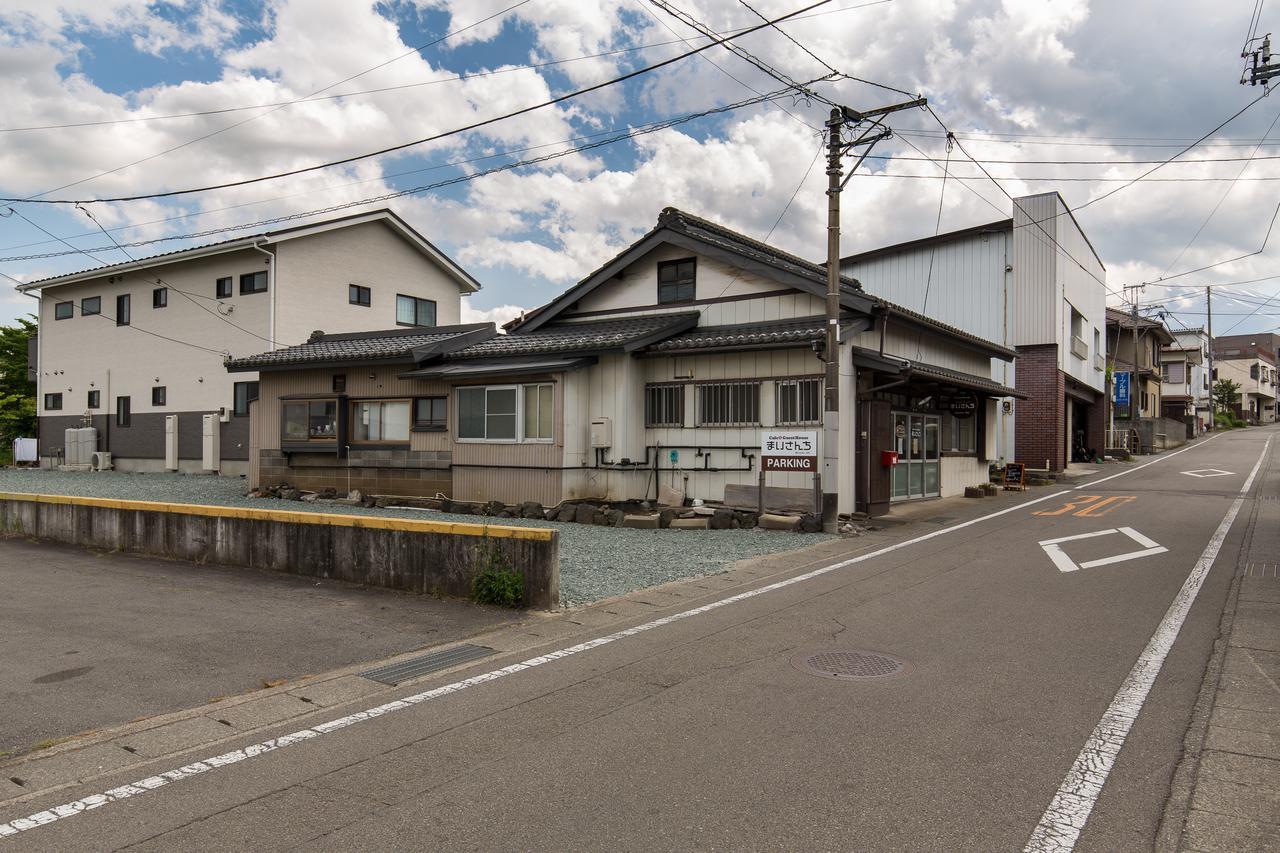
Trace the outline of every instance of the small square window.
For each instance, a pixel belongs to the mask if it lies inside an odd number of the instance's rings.
[[[250,413],[249,408],[251,403],[259,398],[259,384],[256,380],[248,382],[235,382],[233,388],[233,415],[237,417],[247,417]]]
[[[100,408],[100,390],[91,390],[87,392],[87,408],[91,410]]]
[[[153,308],[156,309],[167,307],[167,297],[168,289],[163,287],[153,289]]]
[[[444,431],[447,426],[447,398],[443,396],[436,396],[416,399],[414,403],[414,428],[418,430],[437,431]]]
[[[54,307],[54,314],[55,320],[71,319],[74,315],[74,303],[70,301],[64,302],[56,303]]]
[[[233,280],[230,276],[216,279],[215,292],[215,298],[220,299],[224,299],[231,298],[232,294],[232,284]]]
[[[44,408],[49,411],[62,410],[62,393],[46,393],[44,396]]]
[[[367,307],[371,306],[371,291],[369,287],[351,284],[349,286],[349,303],[355,305]]]
[[[253,294],[266,292],[268,287],[268,274],[265,270],[252,273],[240,275],[240,294]]]
[[[695,300],[696,284],[696,259],[691,258],[658,263],[658,304],[665,304],[691,302]]]
[[[131,317],[130,307],[131,303],[130,294],[122,294],[116,297],[116,324],[119,326],[125,326],[130,325]]]
[[[151,398],[153,406],[166,406],[167,390],[166,386],[154,386],[151,390]]]
[[[346,389],[346,374],[334,374],[332,377],[332,391],[336,393],[345,393]]]
[[[82,298],[80,310],[82,316],[96,315],[101,313],[101,296]]]
[[[117,398],[116,426],[121,427],[129,427],[131,424],[131,398],[127,396],[121,396]]]

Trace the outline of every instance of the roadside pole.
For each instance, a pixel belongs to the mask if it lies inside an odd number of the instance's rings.
[[[1214,382],[1213,363],[1214,359],[1213,348],[1212,321],[1212,305],[1211,288],[1206,285],[1206,315],[1207,319],[1206,332],[1208,343],[1207,370],[1209,389],[1209,415],[1207,429],[1211,431],[1216,430],[1215,416],[1216,412],[1213,396],[1214,390]]]

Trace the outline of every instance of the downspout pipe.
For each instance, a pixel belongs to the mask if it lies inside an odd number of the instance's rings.
[[[277,304],[276,285],[277,281],[276,272],[278,257],[276,253],[263,248],[256,242],[248,247],[262,253],[268,257],[268,287],[269,293],[268,338],[270,350],[277,349],[275,330],[277,310]]]
[[[43,365],[43,358],[42,353],[44,337],[41,333],[40,325],[43,320],[41,315],[42,305],[42,297],[38,292],[33,294],[29,291],[20,291],[23,295],[33,298],[37,303],[36,315],[37,319],[36,366],[35,372],[36,384],[36,395],[37,413],[43,402],[41,394],[42,383],[41,376],[41,369]],[[39,464],[40,455],[39,450],[39,418],[37,418],[37,468]]]

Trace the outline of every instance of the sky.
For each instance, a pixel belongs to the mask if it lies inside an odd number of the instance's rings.
[[[1166,311],[1171,330],[1205,324],[1205,285],[1214,285],[1214,333],[1268,331],[1280,325],[1280,233],[1268,235],[1280,198],[1280,101],[1240,83],[1245,39],[1280,24],[1280,5],[1252,18],[1257,2],[1022,0],[833,0],[735,40],[746,56],[719,45],[615,84],[599,85],[711,43],[707,34],[736,32],[811,5],[815,0],[277,0],[0,0],[0,196],[22,200],[0,204],[0,272],[10,284],[188,246],[389,205],[484,284],[466,303],[464,321],[501,320],[550,300],[651,229],[664,206],[677,206],[814,260],[825,255],[826,177],[819,155],[831,102],[865,110],[923,95],[936,115],[917,109],[892,114],[893,136],[877,145],[843,193],[843,254],[1009,217],[1013,197],[1058,190],[1106,264],[1111,305],[1133,284],[1144,311]],[[32,311],[31,299],[0,287],[0,323]],[[132,201],[90,201],[242,182],[241,186]],[[1131,182],[1244,109],[1221,130],[1136,183]],[[308,168],[392,147],[399,150],[320,169]],[[957,136],[948,152],[944,127]]]

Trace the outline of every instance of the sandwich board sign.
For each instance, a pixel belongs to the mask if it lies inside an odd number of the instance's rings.
[[[761,439],[761,449],[762,471],[799,472],[817,472],[817,431],[763,431]]]

